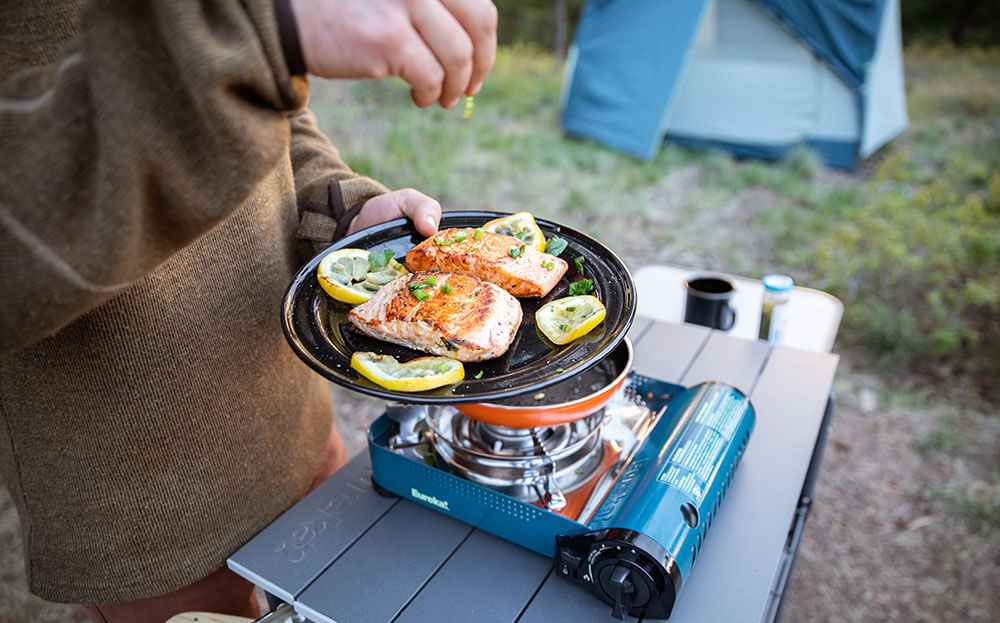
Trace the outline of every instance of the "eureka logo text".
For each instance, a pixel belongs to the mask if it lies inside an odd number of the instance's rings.
[[[449,502],[441,500],[435,497],[421,492],[415,488],[411,488],[411,496],[416,499],[427,503],[437,507],[443,510],[449,510]]]

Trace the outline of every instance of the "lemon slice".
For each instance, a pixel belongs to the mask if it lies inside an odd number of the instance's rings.
[[[531,213],[521,212],[513,215],[489,221],[483,225],[483,229],[492,233],[516,237],[541,252],[545,251],[546,241],[543,233]]]
[[[603,321],[606,315],[606,310],[603,304],[595,297],[591,295],[582,295],[563,298],[550,302],[536,311],[535,318],[537,326],[546,337],[555,344],[562,345],[573,341],[587,334]]]
[[[391,257],[391,252],[377,252],[373,255],[362,249],[342,249],[331,253],[323,258],[317,268],[317,278],[321,287],[334,299],[353,305],[364,303],[381,287],[408,272],[404,266]]]
[[[393,391],[408,392],[425,391],[464,380],[464,368],[461,362],[444,357],[420,357],[402,364],[390,355],[381,355],[371,352],[356,352],[352,355],[351,367],[375,384]]]

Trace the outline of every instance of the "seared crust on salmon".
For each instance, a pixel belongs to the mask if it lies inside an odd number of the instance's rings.
[[[411,271],[439,270],[470,275],[497,285],[515,296],[524,297],[543,297],[553,289],[568,269],[567,263],[560,258],[540,252],[516,238],[491,233],[481,229],[465,228],[445,229],[411,249],[405,257],[405,263]]]
[[[348,315],[350,322],[362,332],[375,338],[465,362],[479,361],[499,357],[507,351],[521,323],[522,311],[518,301],[498,286],[470,276],[439,272],[423,272],[402,276],[379,289],[368,301],[352,309]]]

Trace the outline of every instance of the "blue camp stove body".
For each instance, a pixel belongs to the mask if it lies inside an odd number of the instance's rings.
[[[585,587],[612,606],[614,616],[632,615],[653,619],[668,618],[683,583],[690,574],[704,540],[748,442],[755,423],[755,412],[747,397],[734,387],[710,381],[688,389],[633,373],[628,381],[654,412],[662,412],[652,429],[619,471],[594,513],[580,522],[461,477],[433,459],[420,460],[390,448],[390,439],[398,433],[399,423],[383,414],[370,428],[369,441],[374,481],[377,487],[443,513],[553,559],[556,573]]]

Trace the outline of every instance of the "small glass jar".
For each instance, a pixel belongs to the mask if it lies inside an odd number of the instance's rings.
[[[793,279],[789,276],[777,274],[765,275],[762,281],[764,287],[759,334],[759,339],[774,343],[780,343],[787,318],[787,306],[794,284]]]

